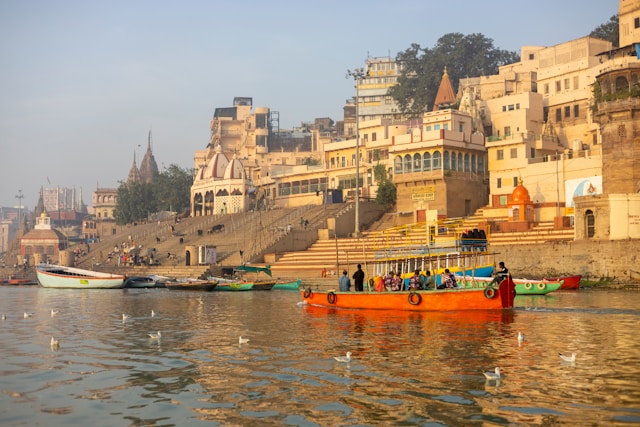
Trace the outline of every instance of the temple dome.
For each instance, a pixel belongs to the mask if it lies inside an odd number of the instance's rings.
[[[522,184],[522,180],[519,180],[519,184],[518,185],[514,190],[512,194],[512,202],[515,203],[526,203],[531,202],[531,199],[528,191],[524,185]]]

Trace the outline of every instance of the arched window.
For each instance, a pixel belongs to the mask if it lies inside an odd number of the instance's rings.
[[[470,160],[469,155],[468,153],[464,155],[464,171],[466,172],[470,172]]]
[[[404,158],[404,173],[411,173],[412,171],[412,159],[411,155],[407,154],[406,154]]]
[[[440,152],[439,151],[435,151],[433,154],[433,158],[432,162],[433,168],[434,170],[441,169],[441,158],[442,156]]]
[[[484,174],[485,170],[484,163],[484,156],[482,155],[478,155],[477,168],[479,173]]]
[[[458,153],[458,171],[462,172],[463,170],[463,157],[462,153]]]
[[[396,156],[394,159],[394,174],[402,174],[403,172],[402,156]]]
[[[417,172],[421,171],[422,167],[422,158],[420,154],[419,153],[415,153],[413,157],[414,161],[413,168],[414,172]]]
[[[615,89],[616,93],[622,92],[626,92],[629,90],[629,86],[628,81],[625,76],[617,76],[615,82]]]
[[[432,166],[431,163],[431,155],[429,152],[425,152],[423,155],[423,171],[430,171]]]
[[[451,157],[451,170],[456,171],[457,167],[457,154],[454,152],[452,152]]]
[[[449,170],[450,168],[450,155],[449,151],[444,151],[444,170]]]
[[[585,234],[587,238],[593,238],[595,235],[595,217],[593,211],[589,210],[588,209],[585,213]]]
[[[474,174],[475,173],[477,172],[476,161],[476,156],[474,153],[471,157],[471,170]]]

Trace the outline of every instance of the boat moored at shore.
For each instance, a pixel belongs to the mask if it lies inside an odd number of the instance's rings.
[[[49,264],[39,264],[36,268],[36,273],[38,281],[42,287],[49,288],[64,288],[87,289],[118,289],[123,287],[126,276],[82,269],[71,267]]]

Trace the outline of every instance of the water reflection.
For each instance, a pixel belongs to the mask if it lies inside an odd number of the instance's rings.
[[[514,310],[435,313],[401,313],[328,309],[297,305],[299,294],[290,292],[197,293],[162,290],[94,291],[68,291],[34,288],[0,288],[0,312],[7,314],[0,331],[3,356],[0,362],[2,401],[0,416],[1,425],[86,425],[88,421],[96,425],[379,425],[528,425],[575,424],[604,425],[640,422],[640,353],[634,337],[640,295],[630,292],[571,292],[539,297],[517,297]],[[502,379],[488,382],[482,373],[500,366]],[[577,352],[576,363],[563,362],[558,353]],[[333,357],[352,351],[351,363],[338,363]],[[54,352],[50,347],[50,336],[60,339],[60,348]],[[162,331],[161,340],[150,339],[148,333]],[[238,336],[250,338],[249,343],[239,345]],[[23,311],[34,312],[33,317],[22,318]],[[527,339],[518,343],[518,332],[524,333]],[[122,313],[131,315],[123,324]]]

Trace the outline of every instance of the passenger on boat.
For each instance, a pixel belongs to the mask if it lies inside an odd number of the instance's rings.
[[[443,276],[443,285],[439,288],[457,288],[457,282],[454,274],[450,272],[450,271],[447,267]]]
[[[373,280],[373,287],[376,292],[381,292],[385,290],[384,280],[382,276],[376,276]]]
[[[364,282],[365,274],[363,270],[362,269],[361,264],[357,264],[357,269],[354,273],[352,277],[354,279],[354,283],[355,291],[360,291],[361,293],[364,289]]]
[[[435,283],[434,278],[431,274],[429,270],[426,270],[426,277],[424,283],[424,289],[435,289]]]
[[[403,280],[400,272],[396,272],[394,278],[393,276],[391,290],[394,291],[400,291],[402,288]]]
[[[342,275],[339,280],[339,288],[341,292],[349,292],[350,290],[350,285],[351,285],[347,270],[344,270]]]
[[[509,271],[506,267],[503,261],[501,261],[500,263],[499,261],[499,266],[498,270],[496,274],[488,286],[492,286],[494,284],[498,284],[508,277],[509,273]]]
[[[409,283],[409,289],[412,290],[421,290],[422,288],[422,281],[420,275],[420,270],[415,270],[414,275],[410,278]]]
[[[392,290],[392,286],[394,275],[393,271],[389,271],[389,272],[384,278],[384,283],[385,289],[386,291],[390,291]]]

